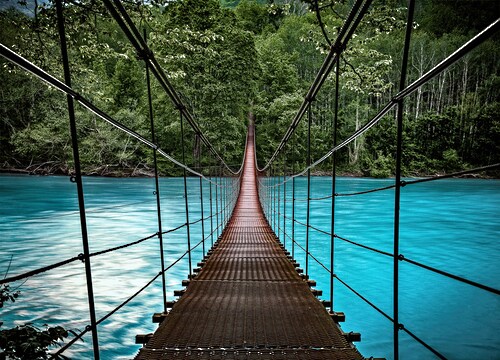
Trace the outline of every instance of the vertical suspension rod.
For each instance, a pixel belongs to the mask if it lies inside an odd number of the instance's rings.
[[[270,175],[269,180],[269,214],[271,222],[271,228],[273,225],[274,218],[273,207],[274,200],[273,193],[274,190],[273,185],[273,178],[274,174],[273,169],[273,165],[271,165]]]
[[[269,185],[269,209],[270,223],[271,227],[273,227],[274,221],[274,215],[273,208],[274,200],[273,193],[274,195],[273,180],[273,176],[274,174],[273,169],[273,165],[272,163],[270,168]]]
[[[279,234],[277,226],[277,173],[276,166],[273,166],[274,172],[272,179],[273,183],[273,188],[272,186],[273,192],[273,207],[274,225],[274,232]]]
[[[221,204],[221,234],[223,233],[225,226],[225,198],[226,194],[224,173],[223,172],[222,167],[221,169],[221,185],[220,192],[221,200],[220,198]]]
[[[223,233],[225,224],[225,190],[224,183],[225,181],[224,176],[224,172],[222,166],[221,166],[220,170],[221,176],[220,180],[221,184],[220,194],[220,198],[221,204],[220,202],[221,210],[221,234]]]
[[[201,212],[201,216],[202,240],[202,250],[204,256],[205,254],[205,238],[204,211],[203,191],[203,181],[201,177],[199,177],[200,193]]]
[[[216,171],[216,175],[215,194],[215,199],[216,205],[215,203],[216,209],[216,236],[218,239],[219,235],[219,194],[218,196],[219,191],[218,186],[219,188],[218,182],[219,184],[218,174],[219,176],[217,169]]]
[[[266,180],[267,184],[267,208],[269,223],[271,227],[272,225],[272,214],[271,209],[272,199],[271,194],[272,186],[271,188],[272,169],[272,164],[269,171],[269,175]]]
[[[189,273],[189,277],[193,276],[192,275],[192,260],[190,235],[189,212],[188,194],[187,185],[187,172],[185,168],[183,168],[184,191],[185,205],[186,226],[187,238],[188,251]],[[182,161],[184,165],[186,163],[185,154],[184,128],[183,124],[184,120],[183,112],[180,110],[181,139],[182,155]]]
[[[210,194],[209,198],[210,202],[210,228],[211,246],[213,247],[214,242],[213,237],[214,232],[213,227],[213,205],[212,186],[212,176],[210,176],[209,181],[210,179],[209,186]]]
[[[162,228],[161,207],[159,180],[157,161],[157,150],[155,147],[153,150],[154,171],[155,177],[155,190],[157,209],[158,233],[160,252],[162,286],[163,300],[163,311],[166,312],[167,310],[166,281],[164,268],[165,270],[164,252]],[[150,77],[149,63],[146,58],[145,60],[148,101],[152,144],[156,144],[156,140],[152,99]],[[146,43],[147,37],[146,30],[144,29],[144,40]]]
[[[292,227],[291,232],[292,230],[292,258],[296,258],[294,257],[295,243],[295,192],[296,188],[295,186],[295,182],[296,176],[292,177]],[[295,156],[292,156],[292,174],[296,173],[295,172]],[[295,147],[295,137],[293,137],[292,140],[292,151],[294,151]]]
[[[276,183],[277,189],[276,188],[277,192],[278,193],[277,198],[277,228],[278,240],[280,240],[280,216],[282,215],[281,210],[281,185],[279,185],[281,179],[281,175],[279,171],[279,162],[277,162],[278,168],[277,185]]]
[[[287,196],[286,169],[286,145],[284,149],[283,171],[283,178],[284,182],[283,187],[284,187],[283,206],[283,242],[285,249],[286,247],[286,208]]]
[[[221,232],[222,227],[223,229],[222,220],[222,210],[223,212],[221,197],[222,191],[222,187],[221,185],[222,181],[220,167],[218,167],[217,170],[217,177],[218,197],[217,199],[218,203],[218,212],[217,217],[218,215],[218,236],[220,236]]]
[[[312,111],[312,101],[310,101],[308,108],[308,121],[307,144],[307,168],[308,166],[307,175],[307,199],[306,222],[306,251],[305,268],[305,272],[306,278],[308,278],[309,262],[309,245],[310,223],[310,205],[311,183],[311,171],[309,167],[311,164],[311,133]]]
[[[399,323],[399,246],[400,240],[399,236],[400,226],[400,208],[401,186],[402,143],[403,125],[403,98],[397,102],[397,140],[395,192],[394,219],[394,233],[393,266],[393,315],[394,321],[393,325],[394,359],[399,360],[399,331],[401,327]],[[414,0],[408,0],[408,8],[407,23],[405,37],[405,41],[401,69],[401,75],[399,89],[401,92],[405,87],[406,81],[408,57],[413,24],[414,4]]]
[[[77,186],[77,191],[82,239],[88,299],[94,358],[96,360],[100,359],[99,345],[97,327],[91,266],[90,257],[89,241],[88,237],[83,185],[79,152],[76,122],[74,104],[73,98],[67,94],[67,101],[73,152],[75,171],[74,181]],[[65,82],[67,86],[71,88],[71,77],[67,47],[64,20],[63,7],[62,0],[56,0],[57,21],[59,34],[61,45],[61,51],[64,73]]]
[[[336,183],[336,166],[337,152],[334,152],[332,158],[332,189],[331,218],[330,259],[330,269],[331,273],[330,282],[330,298],[331,310],[334,310],[334,273],[335,237],[335,205]],[[335,92],[334,115],[332,127],[333,148],[337,145],[338,117],[339,84],[339,71],[340,73],[339,64],[341,53],[339,52],[336,57],[335,87]]]
[[[228,195],[229,197],[228,188],[228,181],[227,177],[224,177],[224,229],[226,225],[228,220]]]

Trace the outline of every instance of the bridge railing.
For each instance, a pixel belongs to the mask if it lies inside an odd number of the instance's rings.
[[[500,163],[424,179],[402,179],[403,128],[404,105],[409,96],[495,34],[500,29],[500,18],[472,38],[426,73],[407,86],[406,79],[413,21],[414,1],[409,2],[399,85],[399,91],[389,102],[379,109],[376,115],[343,139],[339,139],[338,127],[339,119],[339,81],[341,69],[340,60],[357,28],[370,8],[371,1],[357,0],[354,5],[308,91],[300,107],[276,149],[265,165],[259,169],[259,195],[267,220],[280,240],[290,251],[293,258],[304,262],[304,272],[307,279],[312,275],[311,268],[326,273],[330,284],[320,284],[329,288],[330,311],[334,312],[334,285],[339,283],[390,322],[392,328],[393,358],[399,359],[401,344],[399,333],[403,332],[439,358],[446,358],[428,335],[412,330],[412,324],[403,324],[400,320],[400,305],[402,276],[400,272],[400,264],[405,263],[482,290],[489,294],[500,295],[500,290],[432,265],[406,257],[400,250],[401,223],[400,219],[401,195],[403,188],[438,180],[500,168]],[[386,138],[396,148],[394,184],[357,191],[338,192],[337,155],[389,116],[394,116],[397,124],[396,138]],[[342,216],[350,206],[349,199],[380,191],[388,192],[389,201],[393,197],[393,216],[392,229],[384,229],[384,237],[392,236],[392,251],[387,247],[388,238],[383,241],[384,247],[367,246],[365,241],[355,241],[341,235],[345,221]],[[348,267],[334,252],[340,243],[350,244],[349,250],[360,249],[381,255],[375,263],[370,263],[375,271],[392,272],[392,311],[386,309],[343,278],[337,270],[337,266]],[[311,128],[322,88],[327,81],[334,82],[334,103],[331,127],[331,149],[317,159],[312,159],[311,152],[312,147]],[[323,174],[327,160],[331,161],[331,187],[328,192],[323,183],[318,195],[313,196],[314,182],[310,173],[321,165]],[[323,244],[320,251],[313,252],[310,245],[314,242]],[[380,207],[373,216],[380,216],[387,211],[387,207]],[[304,154],[297,154],[297,144],[303,144]],[[305,168],[297,169],[296,164],[301,161],[306,163]],[[300,127],[305,138],[296,136],[296,131]],[[320,219],[314,219],[312,207],[316,216],[321,215]],[[257,125],[255,137],[259,137],[259,129]],[[346,200],[339,205],[338,199]]]
[[[64,8],[62,0],[56,0],[57,16],[64,74],[64,82],[58,79],[4,45],[0,43],[0,55],[9,61],[66,95],[74,163],[74,173],[69,179],[77,187],[78,210],[70,215],[79,214],[83,252],[76,250],[74,256],[38,268],[35,261],[31,270],[5,276],[0,283],[16,285],[47,272],[53,273],[68,265],[81,263],[85,270],[86,285],[88,301],[89,323],[68,342],[51,354],[51,358],[57,358],[88,333],[92,333],[92,348],[94,359],[100,359],[98,328],[115,314],[160,281],[162,298],[160,311],[166,312],[171,305],[167,293],[169,285],[167,274],[173,271],[186,271],[189,278],[194,274],[193,263],[196,257],[201,259],[221,234],[230,217],[239,193],[241,169],[233,170],[225,161],[202,131],[155,58],[153,53],[126,10],[119,1],[104,0],[106,7],[136,51],[139,55],[138,61],[144,61],[148,101],[149,137],[142,135],[139,130],[133,129],[118,119],[114,118],[72,87],[70,62],[65,33]],[[75,104],[95,115],[96,119],[104,122],[136,143],[137,150],[152,157],[154,166],[153,191],[148,186],[147,194],[141,194],[142,201],[111,206],[89,207],[87,203],[90,196],[85,190],[91,188],[92,179],[83,176],[79,151],[81,147]],[[135,289],[122,301],[118,303],[109,311],[96,311],[97,299],[95,292],[95,271],[102,272],[102,267],[117,265],[113,259],[119,259],[124,252],[155,240],[158,242],[156,274],[141,287]],[[177,159],[161,148],[155,131],[158,127],[152,97],[153,88],[151,74],[170,99],[173,111],[179,114],[181,159]],[[95,213],[100,220],[123,216],[122,212],[114,215],[113,210],[138,204],[145,206],[142,232],[147,231],[155,222],[155,230],[138,238],[137,234],[113,233],[110,240],[103,243],[113,245],[103,249],[93,240],[100,237],[109,238],[110,234],[93,233]],[[209,154],[207,162],[191,166],[187,165],[185,138],[187,134],[186,123],[190,130],[189,134],[201,140],[202,152]],[[160,160],[171,164],[182,171],[183,183],[180,189],[177,183],[174,187],[169,178],[161,177]],[[60,288],[58,292],[62,294],[75,290]],[[181,252],[180,256],[173,258],[168,254]],[[37,239],[44,243],[50,243],[50,239]],[[51,215],[42,219],[50,223]],[[127,266],[123,263],[121,271],[127,271]],[[8,268],[17,269],[14,262]],[[117,199],[111,198],[110,203]]]

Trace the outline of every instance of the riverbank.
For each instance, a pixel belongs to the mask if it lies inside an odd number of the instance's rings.
[[[84,176],[119,178],[146,178],[155,176],[154,169],[144,168],[122,168],[118,169],[112,166],[105,166],[82,172]],[[68,176],[73,174],[70,170],[61,168],[32,167],[22,169],[18,168],[0,168],[0,174],[18,174],[36,176],[51,176],[55,175]],[[465,174],[454,176],[457,178],[483,179],[500,179],[500,170],[491,170],[489,171]],[[368,173],[364,173],[360,171],[338,171],[336,177],[367,178],[373,178]],[[442,171],[438,173],[415,173],[408,175],[404,175],[404,177],[417,178],[423,178],[448,175]],[[312,171],[311,175],[316,177],[327,176],[331,176],[331,172],[319,170],[317,171]],[[176,177],[182,174],[162,174],[161,177]],[[387,178],[394,178],[394,176],[386,177]]]

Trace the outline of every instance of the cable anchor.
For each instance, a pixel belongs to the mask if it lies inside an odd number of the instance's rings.
[[[143,60],[150,59],[153,57],[153,53],[151,49],[147,48],[144,48],[137,51],[137,56],[138,60]]]
[[[337,43],[332,45],[330,49],[334,52],[335,52],[339,57],[344,50],[345,50],[346,46],[344,43]]]

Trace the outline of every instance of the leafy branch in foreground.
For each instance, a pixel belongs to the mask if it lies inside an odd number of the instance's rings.
[[[58,341],[61,341],[68,337],[70,333],[75,334],[72,330],[67,330],[60,326],[51,327],[45,324],[43,330],[29,323],[23,325],[19,325],[13,328],[0,330],[0,359],[25,360],[32,360],[47,359],[49,355],[48,350],[50,346],[58,345]],[[15,302],[20,295],[20,291],[12,291],[8,285],[0,285],[0,309],[7,302]],[[67,359],[67,357],[60,355],[61,358]],[[0,321],[0,327],[4,324]]]
[[[18,297],[20,293],[21,292],[17,291],[12,292],[10,289],[9,285],[2,284],[0,287],[0,308],[3,308],[4,303],[9,302],[7,301],[15,302],[15,301]],[[2,324],[2,322],[0,322],[0,327]]]

